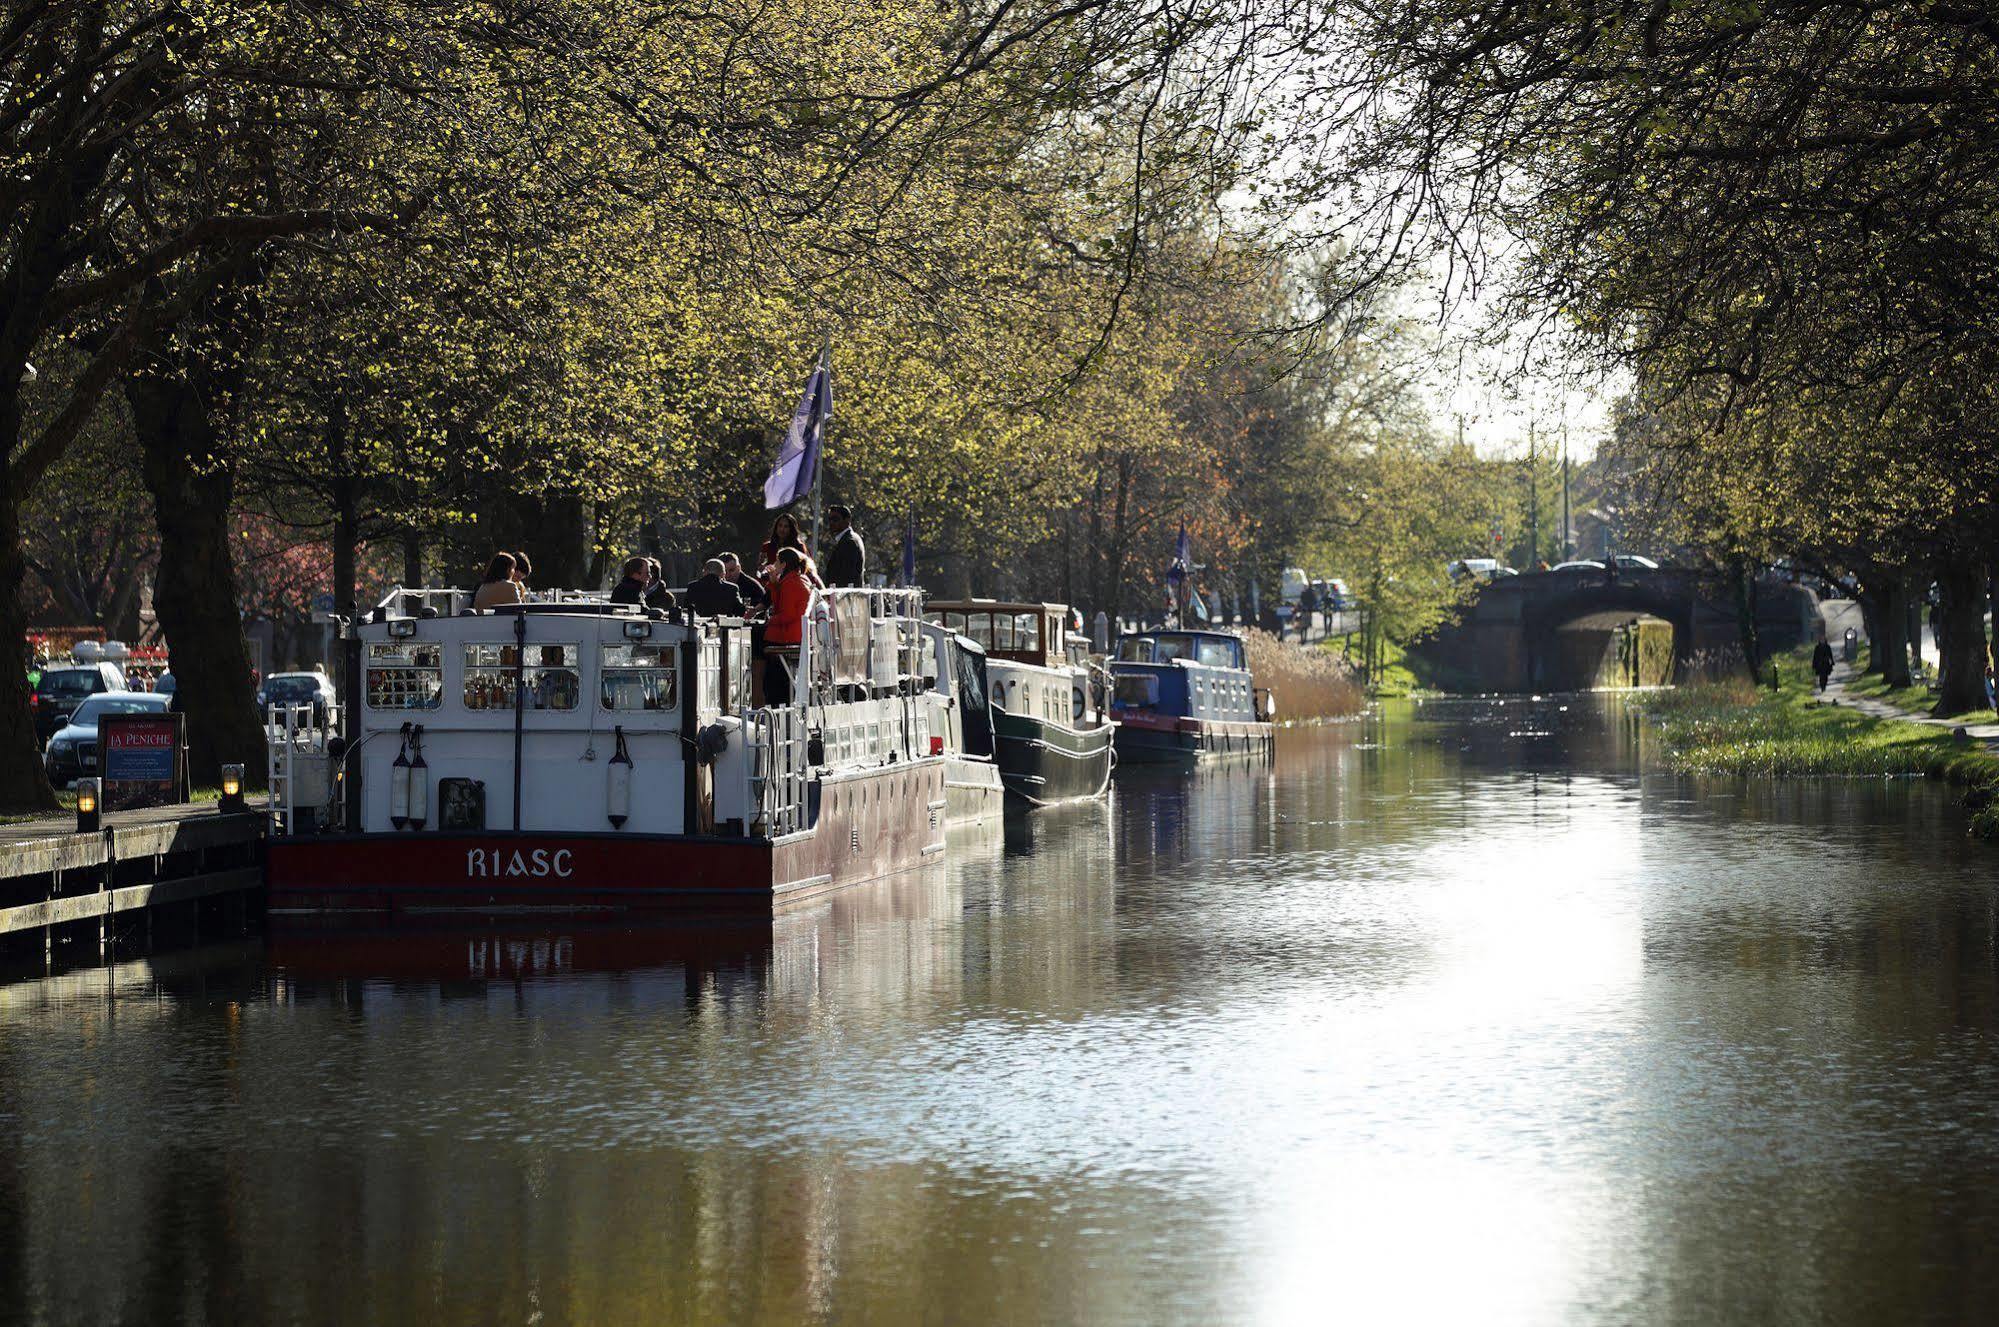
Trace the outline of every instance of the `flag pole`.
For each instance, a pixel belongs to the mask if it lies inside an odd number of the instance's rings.
[[[825,469],[826,448],[829,441],[833,410],[830,386],[830,333],[822,334],[822,346],[818,363],[826,375],[824,389],[827,394],[827,408],[822,419],[818,460],[814,470],[811,494],[811,545],[815,562],[824,555],[821,538],[822,494],[822,480]]]

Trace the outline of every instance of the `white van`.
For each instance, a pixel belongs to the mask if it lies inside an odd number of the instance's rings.
[[[1282,570],[1280,584],[1280,597],[1283,604],[1292,605],[1296,603],[1302,591],[1310,581],[1303,568],[1289,567]]]

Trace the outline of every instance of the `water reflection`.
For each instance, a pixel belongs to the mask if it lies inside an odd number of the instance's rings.
[[[1647,765],[1647,731],[1616,703],[1587,698],[1410,705],[1365,725],[1285,734],[1274,763],[1218,766],[1190,778],[1120,778],[1113,804],[1040,815],[952,849],[951,863],[751,926],[309,933],[0,988],[0,1317],[36,1321],[1001,1321],[1969,1321],[1999,1288],[1999,1071],[1991,849],[1967,842],[1950,799],[1920,784],[1689,783]]]

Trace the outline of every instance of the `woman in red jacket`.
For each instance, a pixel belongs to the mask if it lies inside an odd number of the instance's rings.
[[[776,555],[777,571],[770,584],[769,618],[764,632],[765,654],[764,696],[767,705],[787,705],[792,699],[792,677],[798,663],[805,618],[810,606],[812,589],[806,575],[804,554],[796,547],[786,546],[778,549]]]

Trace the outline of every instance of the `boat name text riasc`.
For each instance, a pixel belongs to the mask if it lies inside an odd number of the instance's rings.
[[[549,850],[537,848],[531,851],[471,848],[467,854],[466,878],[569,878],[573,873],[573,857],[570,849]]]

